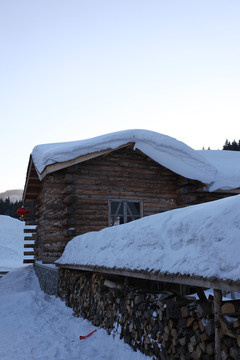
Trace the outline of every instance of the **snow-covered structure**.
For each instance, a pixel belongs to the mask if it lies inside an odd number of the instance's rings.
[[[77,236],[68,243],[62,256],[56,261],[59,266],[65,266],[88,271],[109,272],[117,274],[126,274],[147,279],[167,281],[205,287],[213,287],[228,290],[240,291],[240,261],[239,257],[240,241],[240,195],[227,198],[149,216],[119,227],[107,228],[97,232],[91,232]]]
[[[23,198],[26,206],[30,207],[31,213],[27,223],[33,225],[37,225],[36,231],[31,238],[35,241],[34,252],[35,258],[45,263],[53,262],[60,257],[67,243],[73,236],[102,229],[112,225],[124,223],[146,216],[170,210],[221,198],[238,193],[240,189],[240,153],[229,151],[196,151],[185,144],[171,137],[151,131],[141,130],[126,130],[85,140],[63,143],[39,145],[34,148],[30,157]],[[26,242],[31,237],[26,236]]]
[[[239,355],[237,334],[224,325],[221,318],[222,290],[240,292],[239,259],[240,214],[239,210],[240,176],[240,152],[224,151],[196,151],[179,141],[168,136],[145,130],[129,130],[80,141],[36,146],[30,157],[24,193],[24,203],[31,211],[27,224],[37,225],[35,234],[24,239],[34,239],[35,270],[44,289],[50,277],[50,270],[59,271],[57,293],[74,312],[111,331],[120,327],[120,335],[133,347],[161,359],[185,358],[195,358],[220,359],[221,348],[220,339],[224,336],[231,336],[234,340],[224,349],[226,358],[228,354],[237,359]],[[200,298],[200,303],[183,297],[195,288]],[[214,289],[214,301],[206,299],[203,289],[210,287]],[[162,298],[170,291],[175,297],[163,303]],[[237,303],[230,308],[238,311]],[[238,326],[240,318],[233,323]]]

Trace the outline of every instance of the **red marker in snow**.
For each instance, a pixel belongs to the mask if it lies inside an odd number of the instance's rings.
[[[92,332],[85,336],[80,336],[79,339],[82,340],[87,338],[91,336],[91,334],[92,336],[95,331],[96,333],[96,330],[92,331]]]

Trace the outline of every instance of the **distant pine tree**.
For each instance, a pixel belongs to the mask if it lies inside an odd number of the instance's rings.
[[[0,199],[0,215],[6,215],[11,217],[16,218],[18,219],[19,217],[16,212],[18,208],[19,208],[23,205],[22,201],[17,201],[13,203],[11,202],[10,201],[9,197],[4,200]]]
[[[236,151],[240,151],[240,139],[237,144],[236,140],[233,140],[232,143],[227,139],[223,147],[223,150],[229,150]]]

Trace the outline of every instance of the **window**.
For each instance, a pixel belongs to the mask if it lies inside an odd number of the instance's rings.
[[[124,200],[112,200],[110,201],[109,212],[109,219],[110,226],[117,225],[130,222],[131,221],[138,219],[142,217],[142,205],[140,201]]]

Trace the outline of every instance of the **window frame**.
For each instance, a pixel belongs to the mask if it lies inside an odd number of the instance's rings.
[[[114,202],[119,202],[119,204],[123,204],[123,224],[139,219],[143,217],[143,202],[142,200],[134,199],[110,199],[108,202],[108,226],[113,226],[112,223],[111,218],[115,216],[111,214],[111,203]],[[136,219],[129,221],[127,221],[128,219],[131,215],[128,215],[127,210],[128,209],[130,210],[127,206],[128,203],[138,203],[139,205],[140,210],[140,214],[138,217],[137,215],[135,216],[133,215]]]

